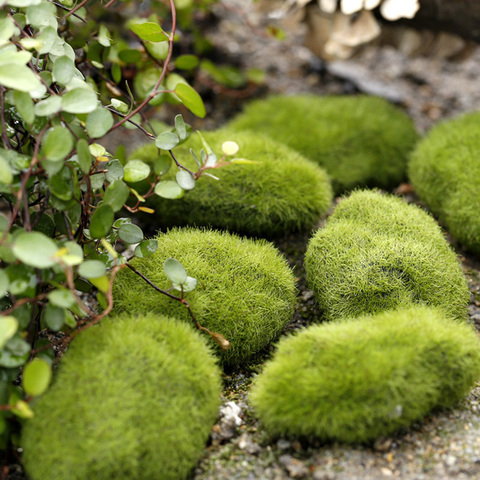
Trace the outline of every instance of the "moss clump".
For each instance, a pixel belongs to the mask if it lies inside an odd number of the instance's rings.
[[[221,390],[220,373],[213,356],[201,338],[187,326],[164,316],[150,314],[144,316],[107,319],[100,325],[82,333],[64,356],[53,386],[34,406],[35,416],[25,424],[22,441],[25,468],[33,480],[104,480],[118,479],[141,480],[177,480],[186,478],[200,457],[218,411]]]
[[[146,258],[133,260],[132,264],[151,281],[162,289],[172,287],[163,270],[164,261],[172,256],[186,268],[188,275],[197,279],[198,284],[195,290],[185,295],[199,323],[210,330],[224,335],[231,343],[230,350],[222,351],[212,340],[212,344],[221,356],[222,364],[235,365],[246,361],[276,338],[293,316],[296,292],[294,276],[285,260],[271,244],[265,241],[245,239],[223,232],[207,231],[191,229],[175,229],[157,236],[159,247],[156,253]],[[160,313],[165,312],[194,325],[184,305],[153,290],[138,276],[125,268],[117,276],[113,291],[116,311],[134,313],[151,312]]]
[[[480,345],[472,328],[466,324],[460,324],[444,317],[439,309],[417,306],[405,310],[384,312],[375,316],[342,321],[310,327],[294,337],[287,338],[280,343],[277,353],[253,385],[250,398],[262,422],[274,434],[303,436],[312,435],[325,440],[335,440],[348,443],[365,442],[387,435],[420,419],[433,409],[452,406],[466,394],[480,376]]]
[[[314,292],[326,319],[331,319],[377,313],[383,310],[407,306],[414,303],[441,307],[447,315],[456,318],[465,318],[470,295],[467,283],[455,254],[446,241],[439,227],[433,218],[416,206],[409,205],[399,198],[373,191],[358,191],[342,201],[328,220],[325,227],[317,231],[308,244],[305,260],[307,280]]]
[[[252,164],[234,164],[211,171],[220,181],[207,177],[201,178],[194,189],[186,193],[184,197],[178,200],[167,200],[156,196],[149,198],[149,205],[156,210],[159,226],[164,227],[189,225],[213,227],[251,235],[266,236],[273,236],[299,230],[310,229],[330,207],[332,200],[332,189],[326,173],[316,165],[289,148],[257,133],[245,132],[238,133],[223,129],[203,134],[219,158],[221,154],[221,144],[227,140],[235,140],[240,147],[238,157],[245,158],[260,163]],[[186,143],[175,149],[175,155],[184,166],[196,171],[197,166],[188,150],[192,147],[198,156],[202,146],[198,135],[194,134]],[[158,155],[154,145],[135,151],[132,157],[150,161]],[[175,166],[164,178],[172,179],[178,170]]]
[[[372,186],[388,189],[396,186],[406,178],[407,158],[418,137],[412,121],[403,112],[386,101],[377,97],[361,96],[337,96],[323,97],[302,95],[289,97],[277,96],[253,102],[228,125],[234,130],[250,130],[262,132],[288,145],[326,169],[331,178],[334,189],[337,194],[358,186]]]
[[[476,112],[453,120],[447,121],[434,127],[418,145],[412,156],[409,166],[409,173],[411,181],[420,196],[434,213],[443,221],[452,235],[466,247],[476,253],[480,254],[480,180],[480,113]]]

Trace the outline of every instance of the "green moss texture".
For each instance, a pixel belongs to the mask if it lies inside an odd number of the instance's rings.
[[[221,157],[221,144],[228,140],[235,140],[240,147],[237,157],[259,162],[255,164],[234,164],[208,171],[220,179],[219,181],[209,177],[201,177],[193,190],[187,192],[183,198],[176,200],[168,200],[155,196],[149,199],[148,204],[155,209],[159,227],[192,225],[213,227],[250,235],[273,236],[300,230],[310,229],[330,207],[332,200],[332,187],[325,171],[293,150],[268,138],[252,132],[233,132],[224,129],[203,133],[205,138],[219,158]],[[197,167],[188,149],[193,148],[199,158],[202,145],[198,136],[195,132],[188,141],[174,150],[177,159],[186,167],[196,171]],[[131,156],[148,161],[157,156],[157,148],[144,147]],[[178,169],[173,166],[164,179],[173,179]]]
[[[332,180],[334,191],[338,194],[358,186],[377,187],[387,189],[395,187],[406,178],[407,159],[418,138],[414,125],[410,118],[399,109],[381,98],[367,96],[334,96],[326,97],[306,95],[298,96],[274,96],[264,100],[257,100],[248,105],[245,110],[228,124],[232,129],[262,132],[288,145],[326,169]]]
[[[175,229],[157,236],[159,247],[156,253],[144,259],[134,259],[131,264],[161,289],[172,287],[163,270],[165,260],[172,257],[181,262],[190,276],[199,280],[196,289],[185,294],[198,323],[214,332],[222,333],[231,344],[230,350],[222,350],[211,340],[212,345],[218,352],[224,365],[236,365],[245,362],[275,339],[293,316],[296,294],[295,279],[285,260],[271,244],[263,240],[243,239],[227,232],[189,229]],[[194,326],[186,308],[179,302],[171,299],[149,287],[141,278],[125,268],[117,276],[113,291],[116,311],[134,313],[152,312],[163,313],[179,318]]]
[[[417,306],[409,309],[384,312],[378,315],[310,327],[296,336],[287,338],[280,343],[277,353],[254,383],[250,398],[261,420],[272,434],[300,436],[314,436],[324,440],[350,443],[367,442],[392,433],[427,415],[432,409],[452,406],[466,395],[480,375],[480,345],[477,337],[470,325],[445,318],[439,309]]]
[[[480,129],[480,113],[476,112],[440,124],[434,127],[418,145],[412,156],[409,166],[409,176],[417,192],[432,211],[441,220],[452,235],[467,248],[475,253],[480,254]]]
[[[98,326],[81,333],[62,359],[54,384],[44,396],[40,397],[34,407],[35,416],[25,423],[22,440],[25,467],[32,480],[108,480],[117,479],[140,480],[177,480],[186,478],[199,459],[218,413],[221,389],[220,372],[215,359],[200,336],[182,323],[154,313],[143,316],[106,319]]]
[[[433,218],[416,206],[408,204],[399,198],[374,191],[358,191],[341,201],[322,229],[317,230],[308,245],[305,260],[307,280],[324,312],[325,318],[329,320],[345,317],[377,313],[383,310],[408,306],[413,303],[442,307],[446,315],[456,318],[466,318],[470,295],[468,285],[456,255],[446,241],[440,228]]]

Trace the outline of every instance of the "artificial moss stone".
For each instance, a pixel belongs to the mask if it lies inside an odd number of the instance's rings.
[[[159,247],[156,253],[146,258],[132,260],[133,266],[160,288],[167,289],[172,287],[163,270],[163,264],[170,256],[181,262],[190,276],[199,280],[195,290],[187,293],[185,297],[199,323],[213,332],[222,333],[231,344],[230,350],[222,350],[211,340],[224,365],[236,365],[245,362],[275,339],[293,316],[296,292],[294,276],[286,261],[271,244],[263,240],[243,239],[230,233],[187,228],[189,229],[175,229],[157,236]],[[118,273],[114,286],[114,309],[118,312],[140,313],[145,312],[165,313],[185,321],[194,328],[195,327],[184,305],[155,291],[130,270],[125,269]]]
[[[385,100],[370,96],[327,96],[301,95],[297,96],[275,96],[262,100],[255,101],[246,106],[245,110],[232,120],[228,125],[234,130],[250,130],[264,133],[296,150],[326,169],[332,180],[334,191],[338,194],[358,186],[378,187],[388,189],[395,187],[406,178],[407,159],[418,138],[413,122],[405,113]]]
[[[35,417],[25,422],[22,440],[25,466],[31,480],[106,480],[117,479],[140,480],[177,480],[186,478],[200,457],[218,412],[221,389],[220,372],[215,359],[201,337],[184,324],[156,313],[142,316],[106,319],[98,326],[90,328],[79,335],[62,359],[54,384],[34,406]]]
[[[246,132],[231,132],[227,129],[202,133],[219,158],[221,154],[221,144],[228,140],[235,140],[240,147],[237,157],[259,162],[254,164],[234,164],[208,171],[220,180],[206,176],[199,179],[194,189],[187,192],[183,198],[175,200],[167,200],[157,196],[151,197],[147,204],[156,210],[155,220],[159,227],[182,226],[189,225],[213,227],[256,236],[273,236],[300,230],[310,229],[330,207],[332,200],[331,184],[325,171],[293,150],[258,133]],[[199,137],[195,132],[188,141],[174,150],[176,157],[184,166],[195,171],[198,167],[189,152],[192,147],[199,157],[202,146]],[[131,157],[150,161],[158,155],[153,144],[135,151]],[[173,179],[179,168],[173,167],[164,179]]]
[[[445,318],[439,309],[417,306],[409,309],[384,312],[375,316],[369,316],[310,327],[299,334],[281,341],[277,352],[256,380],[249,397],[263,424],[273,435],[314,436],[324,440],[351,443],[371,441],[390,434],[421,419],[433,409],[452,406],[464,397],[480,376],[480,345],[477,337],[470,325]]]
[[[356,191],[349,197],[342,200],[326,223],[325,227],[317,230],[308,245],[305,258],[305,266],[308,282],[313,291],[326,319],[332,320],[344,317],[377,313],[383,310],[408,306],[413,303],[441,307],[446,315],[456,318],[466,318],[470,295],[467,283],[456,255],[446,241],[439,226],[432,217],[418,207],[408,204],[399,198],[374,191]]]
[[[419,144],[412,155],[409,166],[409,176],[416,191],[432,211],[441,220],[452,235],[461,243],[476,254],[480,254],[480,141],[480,113],[476,112],[440,124],[434,127]]]

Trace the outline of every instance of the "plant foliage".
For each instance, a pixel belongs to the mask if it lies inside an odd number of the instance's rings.
[[[466,318],[470,295],[467,283],[455,254],[448,244],[435,220],[419,208],[405,203],[402,199],[372,191],[357,191],[340,203],[323,228],[319,229],[310,240],[305,257],[307,279],[326,318],[332,320],[345,317],[377,313],[387,309],[409,306],[413,303],[441,307],[447,315],[456,318]]]
[[[228,124],[234,130],[245,130],[260,131],[293,148],[325,169],[331,177],[334,190],[336,194],[361,186],[377,187],[387,189],[397,186],[406,177],[407,159],[418,138],[413,122],[399,109],[381,98],[365,96],[336,96],[324,97],[301,95],[299,96],[274,96],[267,99],[254,101],[241,113]]]
[[[471,326],[445,318],[439,309],[416,306],[405,310],[387,311],[379,314],[310,327],[293,337],[286,338],[280,343],[277,353],[254,383],[250,398],[261,420],[270,432],[280,435],[302,436],[313,435],[321,439],[353,443],[372,441],[388,435],[421,419],[433,409],[450,407],[464,397],[480,376],[480,352],[478,339]]]

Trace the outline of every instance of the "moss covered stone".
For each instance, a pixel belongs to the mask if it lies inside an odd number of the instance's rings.
[[[433,218],[416,206],[408,204],[399,198],[373,191],[357,191],[340,203],[328,220],[324,228],[318,230],[308,244],[305,260],[307,279],[326,318],[330,320],[344,317],[375,313],[388,309],[406,306],[414,303],[441,307],[447,315],[456,318],[465,318],[470,295],[467,283],[455,254],[444,238],[440,228]]]
[[[40,397],[34,407],[35,416],[25,424],[22,441],[26,471],[33,480],[106,480],[117,479],[140,480],[177,480],[186,478],[200,457],[218,412],[221,389],[220,372],[215,360],[202,338],[185,324],[157,314],[150,314],[143,316],[106,319],[99,326],[88,329],[77,338],[63,358],[54,384],[44,396]]]
[[[207,176],[200,179],[194,189],[187,192],[183,198],[176,200],[167,200],[156,196],[149,198],[149,205],[155,209],[159,227],[192,225],[214,227],[251,235],[272,236],[299,230],[310,229],[330,207],[332,199],[332,187],[325,171],[290,148],[258,133],[246,132],[239,133],[224,129],[212,132],[205,132],[204,136],[220,159],[222,142],[233,139],[240,147],[237,157],[259,162],[254,164],[233,164],[210,171],[219,181]],[[190,147],[199,155],[202,146],[198,135],[194,134],[186,143],[174,150],[177,158],[185,167],[197,171],[197,166],[189,152]],[[131,157],[150,161],[157,156],[157,150],[152,144],[135,151]],[[178,169],[173,167],[164,179],[173,179]]]
[[[381,98],[366,96],[332,96],[326,97],[307,95],[298,96],[274,96],[264,100],[257,100],[248,105],[243,112],[231,121],[229,125],[232,129],[262,132],[288,145],[326,169],[331,178],[335,192],[340,193],[358,186],[373,186],[387,189],[397,186],[406,176],[408,156],[418,138],[414,125],[410,118],[399,109]]]
[[[476,112],[440,124],[434,127],[419,144],[412,155],[409,166],[409,174],[416,191],[432,211],[445,225],[451,234],[466,247],[476,253],[480,254],[480,129],[480,113]]]
[[[212,344],[221,356],[222,364],[235,365],[246,361],[276,338],[293,316],[296,292],[294,276],[286,261],[270,243],[260,240],[245,239],[223,232],[189,229],[175,229],[157,236],[159,247],[156,253],[146,258],[133,260],[132,264],[144,275],[162,289],[170,288],[171,284],[163,272],[163,263],[172,256],[184,266],[189,276],[198,279],[197,288],[185,295],[199,323],[210,330],[224,335],[231,344],[230,350],[220,350],[212,340]],[[117,276],[114,289],[115,310],[119,312],[140,313],[147,312],[164,313],[181,319],[195,327],[184,305],[157,292],[131,271],[124,268]]]
[[[470,325],[445,318],[439,309],[417,306],[409,309],[384,312],[375,316],[369,316],[310,327],[294,337],[290,337],[282,341],[273,359],[254,383],[250,398],[261,420],[269,431],[275,434],[300,436],[311,435],[324,439],[351,443],[371,441],[405,427],[427,415],[432,409],[452,406],[464,397],[480,376],[480,345],[477,337]]]

